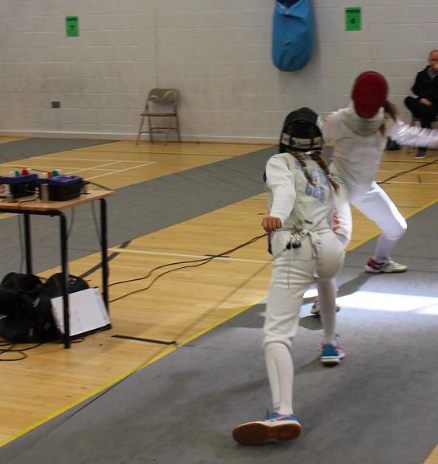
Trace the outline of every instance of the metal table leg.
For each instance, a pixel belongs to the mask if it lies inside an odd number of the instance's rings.
[[[30,213],[24,213],[24,228],[25,248],[26,266],[26,270],[28,274],[32,274],[33,272],[32,259],[31,236]],[[18,217],[19,222],[21,217]]]
[[[67,232],[67,221],[65,215],[61,212],[57,212],[56,215],[58,215],[60,219],[60,234],[61,256],[62,278],[62,284],[61,282],[63,301],[63,309],[64,331],[64,346],[67,350],[71,346],[70,335],[70,327],[69,294],[69,289],[68,254],[67,239],[68,241]]]
[[[100,210],[101,232],[101,247],[102,269],[102,276],[103,298],[108,312],[109,314],[108,282],[108,276],[109,274],[108,269],[107,246],[107,210],[105,198],[100,200]]]
[[[63,339],[65,348],[71,348],[70,331],[69,287],[68,252],[68,240],[67,221],[65,215],[59,210],[25,210],[9,206],[4,208],[0,202],[0,213],[8,213],[24,215],[24,226],[26,261],[27,272],[31,274],[33,272],[31,232],[30,215],[52,216],[58,216],[60,220],[61,269],[62,273],[62,279],[61,286],[63,302],[63,314],[64,330]],[[107,216],[106,201],[100,197],[101,233],[102,273],[103,285],[103,297],[108,311],[109,308],[108,293],[108,278],[109,272],[108,268],[107,247]]]

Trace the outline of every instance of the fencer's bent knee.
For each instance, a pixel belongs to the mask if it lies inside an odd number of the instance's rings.
[[[407,229],[407,224],[405,220],[401,217],[393,224],[389,227],[382,228],[382,233],[387,239],[392,240],[397,240],[401,238],[405,233]]]
[[[265,340],[264,345],[265,351],[268,351],[269,349],[278,347],[279,345],[284,346],[288,349],[290,349],[290,343],[289,345],[283,342],[274,341],[270,341],[266,342]]]
[[[267,332],[265,330],[265,335],[263,343],[265,348],[271,344],[275,343],[279,343],[284,345],[288,348],[290,349],[292,345],[292,342],[293,338],[288,336],[284,334],[276,333],[278,334]]]
[[[335,277],[341,269],[344,259],[344,253],[342,244],[336,236],[332,233],[330,233],[321,235],[321,246],[317,258],[317,265],[316,270],[320,279],[328,280]]]

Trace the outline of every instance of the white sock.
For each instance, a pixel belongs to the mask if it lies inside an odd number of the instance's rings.
[[[288,347],[284,343],[275,342],[266,344],[265,349],[266,364],[273,402],[273,411],[283,415],[289,415],[293,414],[292,403],[292,394],[294,370],[292,357]]]
[[[335,281],[333,280],[321,282],[317,282],[319,303],[320,309],[320,314],[323,325],[323,342],[332,344],[334,343],[336,312],[336,293],[337,293]]]

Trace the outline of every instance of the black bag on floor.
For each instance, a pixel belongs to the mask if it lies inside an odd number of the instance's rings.
[[[43,285],[40,296],[41,300],[50,305],[50,299],[62,296],[62,277],[63,279],[62,273],[58,273],[51,276]],[[83,279],[76,276],[70,275],[68,283],[68,293],[73,293],[87,289],[89,286],[87,282]]]
[[[22,274],[11,272],[5,276],[0,285],[0,336],[6,340],[15,343],[42,343],[56,340],[60,338],[52,313],[51,298],[62,297],[62,273],[54,274],[43,284],[39,277],[31,274]],[[87,282],[79,277],[69,275],[69,294],[89,288]]]
[[[52,317],[50,300],[42,301],[40,297],[43,286],[42,282],[37,276],[30,274],[23,274],[12,272],[5,276],[0,284],[0,336],[6,340],[15,343],[38,343],[56,340],[59,336]]]

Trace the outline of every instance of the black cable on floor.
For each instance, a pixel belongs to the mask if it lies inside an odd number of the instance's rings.
[[[0,342],[0,362],[11,362],[23,360],[27,358],[25,351],[29,351],[39,347],[42,343],[35,344],[35,345],[27,348],[15,349],[16,343],[4,341],[5,342]],[[20,357],[15,358],[11,359],[2,359],[1,356],[7,353],[18,353]],[[3,348],[7,346],[9,348]]]
[[[116,282],[108,286],[110,287],[121,284],[148,279],[152,274],[154,272],[159,269],[174,265],[190,263],[199,263],[197,264],[190,264],[166,271],[159,275],[146,287],[128,293],[122,296],[109,301],[111,303],[117,301],[133,294],[141,292],[150,289],[155,282],[163,276],[172,272],[183,269],[190,268],[199,267],[206,264],[215,259],[229,254],[253,243],[267,235],[265,232],[263,235],[257,236],[246,242],[231,249],[217,255],[213,255],[205,258],[193,260],[174,262],[159,266],[153,269],[145,276],[137,278]]]
[[[405,174],[413,172],[418,169],[420,169],[427,166],[435,164],[438,162],[438,158],[436,160],[425,163],[408,170],[404,171],[402,171],[382,181],[377,182],[378,185],[381,185],[393,179],[401,176]]]

